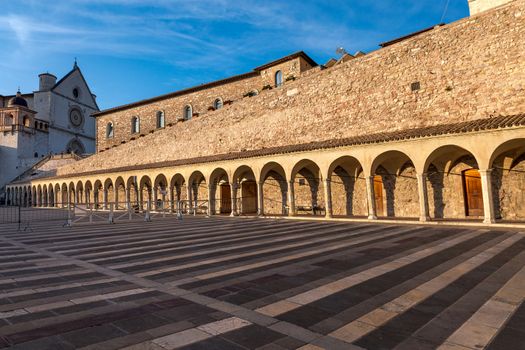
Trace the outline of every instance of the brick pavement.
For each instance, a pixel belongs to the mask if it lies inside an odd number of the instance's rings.
[[[184,220],[161,219],[148,223],[134,221],[115,224],[96,224],[62,228],[50,223],[36,226],[32,232],[19,232],[8,226],[0,227],[0,348],[21,349],[301,349],[509,349],[525,349],[525,235],[516,231],[493,231],[485,229],[362,224],[327,222],[192,217]]]

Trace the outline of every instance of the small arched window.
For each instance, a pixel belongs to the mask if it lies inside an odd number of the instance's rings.
[[[157,128],[164,128],[165,126],[165,116],[163,111],[158,111],[157,114]]]
[[[23,125],[26,127],[30,127],[31,125],[31,121],[29,117],[28,116],[24,116],[23,119]]]
[[[213,106],[215,110],[217,110],[223,107],[223,103],[222,99],[218,98],[214,101],[214,105]]]
[[[283,83],[283,77],[282,70],[281,72],[280,70],[275,73],[275,86],[278,87],[282,85]]]
[[[113,138],[114,136],[114,127],[112,122],[109,122],[106,127],[106,138]]]
[[[13,116],[10,114],[8,114],[5,118],[5,125],[7,125],[8,126],[13,124],[14,120]]]
[[[131,132],[132,134],[139,133],[140,131],[140,121],[139,117],[135,116],[136,117],[132,117],[131,124]]]
[[[188,120],[192,119],[193,112],[192,109],[191,105],[187,105],[184,109],[184,120]]]

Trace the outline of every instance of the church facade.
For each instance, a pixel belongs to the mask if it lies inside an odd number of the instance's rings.
[[[366,54],[347,55],[321,66],[301,52],[271,62],[242,75],[95,113],[97,140],[95,155],[60,168],[54,176],[12,183],[8,187],[10,202],[24,205],[45,206],[87,205],[102,209],[117,205],[142,209],[174,208],[182,202],[211,214],[323,217],[359,220],[404,220],[436,223],[449,222],[489,224],[525,221],[525,62],[525,1],[469,0],[473,16],[382,44],[382,49]]]
[[[59,81],[53,74],[45,73],[39,75],[39,88],[36,92],[22,94],[19,90],[14,96],[0,96],[0,196],[5,185],[31,169],[32,167],[58,155],[73,153],[77,155],[95,153],[95,121],[91,114],[99,110],[96,101],[96,97],[92,93],[78,65],[75,63],[73,69]]]

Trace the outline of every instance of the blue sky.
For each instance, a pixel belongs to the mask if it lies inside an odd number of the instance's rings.
[[[38,89],[38,74],[47,71],[61,77],[71,69],[75,56],[94,93],[98,95],[99,106],[104,109],[249,71],[257,66],[299,50],[304,50],[320,64],[335,56],[335,49],[341,45],[349,52],[376,50],[379,43],[440,23],[448,0],[337,0],[324,1],[302,0],[206,0],[55,0],[51,1],[31,0],[1,0],[0,31],[3,51],[0,61],[0,95],[13,94],[19,85],[24,93]],[[467,0],[450,0],[443,21],[447,23],[468,16]]]

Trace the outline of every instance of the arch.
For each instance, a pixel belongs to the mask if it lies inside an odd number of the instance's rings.
[[[477,160],[472,152],[458,145],[451,144],[440,147],[432,151],[426,159],[424,166],[426,184],[428,196],[428,202],[430,217],[439,219],[460,218],[466,218],[472,210],[469,211],[469,193],[466,187],[468,181],[476,179],[469,175],[468,170],[477,170],[479,169]],[[478,211],[483,208],[477,208]]]
[[[62,207],[67,207],[69,203],[68,200],[68,188],[66,183],[63,183],[61,187],[61,201]]]
[[[95,209],[101,209],[104,201],[103,197],[104,189],[103,185],[101,180],[96,180],[93,185],[93,205]]]
[[[183,119],[187,121],[187,120],[191,120],[193,115],[193,107],[190,105],[186,105],[183,110]]]
[[[49,184],[48,187],[49,205],[47,206],[51,207],[55,207],[56,205],[55,200],[56,200],[54,191],[54,187],[53,184]]]
[[[171,178],[170,183],[170,194],[172,210],[176,209],[181,210],[185,208],[188,200],[188,190],[186,186],[185,187],[186,182],[184,177],[181,173],[177,173]]]
[[[88,207],[92,207],[90,206],[94,203],[94,199],[92,198],[93,192],[93,185],[91,181],[87,180],[85,183],[84,187],[85,197],[85,202],[87,206]]]
[[[42,195],[43,197],[42,189],[41,185],[38,185],[37,188],[37,206],[40,207],[43,205],[43,200]],[[20,205],[20,190],[21,189],[17,188],[17,193],[18,197],[17,204]]]
[[[331,163],[328,168],[327,177],[329,181],[331,205],[332,209],[332,215],[339,216],[367,216],[367,203],[366,180],[364,174],[362,165],[356,157],[346,156],[342,156]]]
[[[55,206],[57,207],[61,207],[62,205],[62,198],[61,187],[59,183],[55,184]],[[34,196],[33,197],[34,199]]]
[[[275,74],[275,86],[278,87],[282,85],[283,83],[283,74],[281,70],[278,70]]]
[[[397,217],[418,217],[420,212],[419,203],[419,194],[417,190],[418,186],[415,166],[411,158],[404,152],[397,150],[390,150],[380,154],[374,159],[370,170],[374,180],[373,182],[374,202],[375,210],[378,216]]]
[[[68,188],[68,199],[70,204],[73,205],[77,204],[77,200],[76,196],[75,185],[73,182],[70,182]]]
[[[135,176],[131,176],[126,180],[127,198],[128,202],[131,208],[138,210],[140,205],[139,200],[139,181],[138,177],[134,175]]]
[[[518,138],[504,142],[496,147],[490,156],[489,167],[491,170],[490,176],[492,188],[492,197],[494,205],[494,210],[495,218],[511,221],[521,221],[525,220],[525,197],[523,193],[525,186],[525,138]]]
[[[31,127],[31,118],[30,120],[29,116],[25,115],[23,117],[23,126],[28,128]]]
[[[46,184],[44,184],[42,188],[42,192],[43,196],[42,200],[42,204],[44,207],[48,207],[49,205],[48,189]],[[25,187],[24,189],[24,206],[28,205],[27,204],[27,191]]]
[[[110,205],[115,203],[115,194],[113,182],[111,178],[107,178],[104,182],[104,209],[106,209],[110,208]]]
[[[262,208],[259,208],[258,198],[259,186],[257,185],[255,173],[250,166],[242,165],[237,168],[234,172],[232,182],[238,185],[240,192],[238,204],[239,204],[238,209],[240,214],[245,215],[251,215],[259,213],[263,216],[264,206],[260,203]]]
[[[199,170],[193,172],[190,176],[188,180],[190,203],[190,209],[199,213],[207,212],[208,210],[209,203],[207,203],[208,199],[208,190],[207,181],[205,177]]]
[[[149,209],[153,209],[152,200],[153,202],[152,193],[152,182],[149,176],[145,175],[141,178],[139,185],[139,207],[143,210]]]
[[[233,210],[237,206],[232,201],[232,190],[234,187],[230,181],[227,171],[222,168],[217,168],[210,173],[209,182],[209,186],[211,203],[209,203],[211,210],[209,211],[213,214],[236,214]]]
[[[153,189],[153,198],[155,205],[155,209],[160,210],[171,206],[165,202],[169,201],[168,184],[167,178],[164,174],[159,174],[155,179]]]
[[[5,120],[4,125],[9,126],[14,124],[14,119],[13,115],[9,113],[10,114],[5,115],[4,120]]]
[[[82,181],[78,180],[75,189],[77,201],[78,204],[83,204],[85,203],[84,196],[84,187]]]
[[[115,196],[114,200],[115,202],[115,210],[124,209],[128,208],[127,207],[128,200],[126,193],[126,185],[124,179],[120,176],[116,178],[114,186]]]
[[[114,125],[111,121],[106,124],[106,137],[107,139],[115,137],[114,136]]]
[[[322,215],[326,212],[325,203],[324,186],[320,168],[316,163],[308,159],[303,159],[296,163],[291,172],[291,181],[290,185],[293,186],[293,190],[295,207],[295,213],[307,215]]]
[[[262,167],[259,178],[262,189],[262,195],[264,203],[264,215],[288,215],[288,186],[286,178],[286,173],[283,167],[279,164],[275,162],[269,162]]]
[[[68,153],[73,153],[79,155],[86,153],[85,150],[85,148],[83,144],[79,139],[75,138],[71,140],[70,140],[67,146],[66,151]]]

